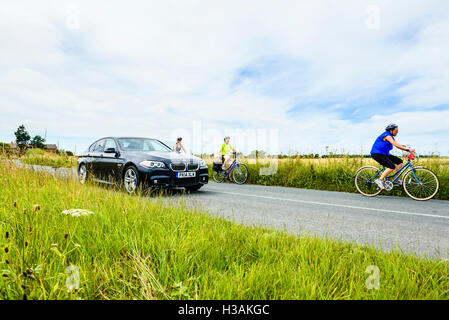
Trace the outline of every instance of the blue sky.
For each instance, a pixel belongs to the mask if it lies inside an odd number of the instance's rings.
[[[374,139],[389,122],[400,124],[399,141],[412,146],[422,153],[438,152],[449,156],[449,4],[446,0],[414,1],[286,1],[229,1],[225,4],[213,1],[132,1],[125,4],[121,1],[15,1],[3,0],[0,5],[0,140],[10,142],[18,125],[24,124],[33,135],[47,133],[47,143],[59,143],[61,148],[80,151],[97,138],[110,135],[149,136],[172,144],[178,135],[183,135],[187,148],[194,152],[215,152],[225,135],[230,135],[238,148],[246,152],[256,147],[275,152],[323,153],[327,145],[334,150],[355,153],[368,152]]]

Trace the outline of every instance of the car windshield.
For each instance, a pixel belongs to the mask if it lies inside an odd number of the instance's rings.
[[[121,149],[125,151],[136,151],[149,152],[153,151],[162,152],[171,152],[171,149],[157,140],[153,139],[137,138],[119,138],[118,141]]]

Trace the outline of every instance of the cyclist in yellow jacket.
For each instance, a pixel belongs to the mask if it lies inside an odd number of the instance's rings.
[[[237,152],[237,151],[232,145],[230,142],[230,138],[231,137],[227,136],[224,138],[224,142],[221,147],[220,150],[221,155],[223,163],[222,168],[224,170],[226,169],[226,165],[229,166],[232,164],[231,151],[233,152]]]

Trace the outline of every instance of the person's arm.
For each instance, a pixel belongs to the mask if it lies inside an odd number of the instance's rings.
[[[172,151],[176,151],[176,144],[174,144],[172,148]]]
[[[411,149],[407,148],[396,141],[391,137],[393,136],[386,136],[385,139],[386,140],[388,141],[395,146],[395,147],[404,151],[410,152],[410,150]]]
[[[188,153],[187,152],[183,145],[181,143],[182,150],[183,148],[184,153]]]

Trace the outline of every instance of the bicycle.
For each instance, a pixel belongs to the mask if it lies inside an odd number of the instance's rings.
[[[233,152],[234,158],[233,162],[229,167],[224,170],[222,168],[222,163],[213,163],[213,178],[215,182],[220,183],[224,181],[227,176],[232,183],[230,177],[232,173],[232,179],[233,179],[235,183],[240,185],[246,183],[248,179],[249,173],[248,169],[246,165],[238,162],[237,159],[237,153]]]
[[[384,184],[387,191],[391,191],[395,185],[399,186],[401,183],[406,194],[411,198],[418,201],[424,201],[432,199],[437,193],[439,189],[439,180],[435,173],[428,169],[421,166],[414,167],[411,161],[416,159],[416,154],[413,149],[408,155],[408,162],[402,167],[400,171],[393,174],[385,178]],[[374,181],[380,177],[385,169],[385,167],[380,168],[373,166],[366,166],[359,168],[355,175],[355,184],[358,192],[365,196],[370,197],[376,196],[382,192],[382,189],[378,187]],[[402,183],[400,178],[402,175]]]

